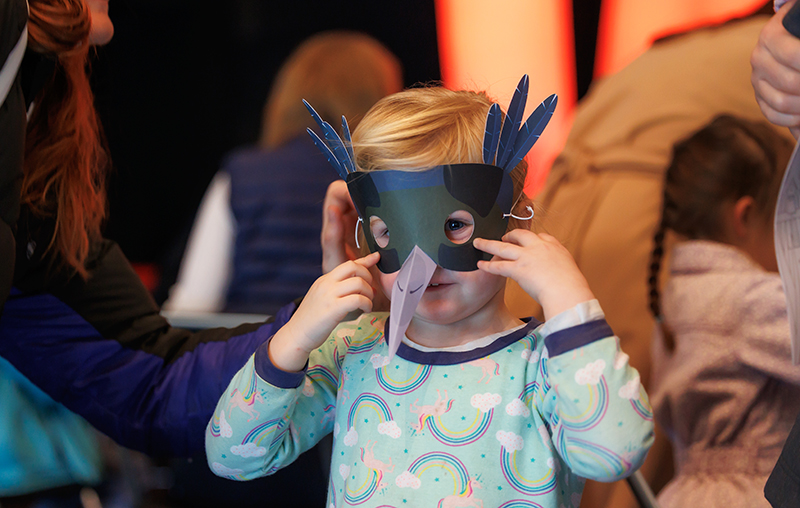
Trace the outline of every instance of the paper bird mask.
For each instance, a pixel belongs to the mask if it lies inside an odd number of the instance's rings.
[[[437,265],[456,272],[477,270],[477,261],[491,256],[474,248],[472,243],[475,237],[499,240],[505,232],[514,201],[514,191],[510,173],[529,151],[549,122],[557,103],[557,97],[553,94],[543,101],[523,124],[522,120],[528,93],[528,75],[520,80],[505,117],[496,103],[488,110],[483,145],[483,163],[459,163],[412,170],[376,170],[365,172],[357,171],[347,121],[342,117],[343,140],[330,124],[322,120],[307,102],[306,105],[322,131],[322,137],[308,129],[315,143],[346,182],[352,199],[364,227],[364,233],[370,252],[381,252],[378,268],[385,273],[400,271],[391,296],[389,342],[390,357],[394,354]],[[446,232],[446,223],[453,213],[466,210],[473,218],[474,230],[470,238],[458,243],[451,241]],[[375,238],[375,223],[388,235]]]

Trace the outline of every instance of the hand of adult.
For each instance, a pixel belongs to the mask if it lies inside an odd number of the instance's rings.
[[[751,55],[751,63],[752,69],[751,80],[759,106],[767,119],[777,125],[789,127],[796,139],[800,133],[800,40],[785,29],[782,23],[784,17],[795,2],[794,0],[783,5],[762,29],[756,46]]]
[[[357,214],[350,198],[346,183],[341,180],[337,180],[328,187],[323,206],[323,225],[321,235],[321,244],[323,253],[322,266],[323,273],[328,273],[344,262],[358,258],[355,242],[355,226],[357,219]]]

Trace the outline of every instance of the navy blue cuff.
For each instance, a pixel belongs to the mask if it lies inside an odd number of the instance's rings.
[[[287,372],[280,369],[273,364],[269,356],[268,350],[272,337],[260,345],[257,349],[254,355],[254,364],[255,370],[260,378],[274,386],[285,389],[293,389],[298,387],[303,383],[308,363],[304,367],[303,371],[297,372]]]
[[[564,353],[587,345],[598,340],[609,337],[614,335],[613,331],[604,318],[572,327],[550,334],[545,340],[545,344],[551,358]]]

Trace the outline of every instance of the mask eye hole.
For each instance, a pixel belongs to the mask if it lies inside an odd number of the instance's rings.
[[[388,228],[383,220],[376,216],[370,216],[370,230],[377,244],[381,248],[385,248],[389,242],[389,233]]]
[[[459,210],[450,214],[444,224],[444,230],[447,237],[450,241],[456,244],[462,244],[467,242],[472,236],[474,232],[474,220],[472,215],[468,212],[464,210]]]

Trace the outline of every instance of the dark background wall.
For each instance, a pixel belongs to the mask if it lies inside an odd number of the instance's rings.
[[[93,84],[115,167],[110,186],[110,217],[105,234],[119,243],[132,262],[153,264],[161,269],[163,283],[156,296],[160,301],[173,280],[197,206],[223,155],[233,148],[257,140],[262,108],[277,68],[295,46],[312,33],[328,29],[363,30],[381,41],[400,58],[405,68],[405,85],[440,80],[433,0],[374,1],[354,0],[345,2],[313,1],[230,0],[216,3],[193,0],[111,0],[109,12],[117,30],[111,43],[99,49],[93,64]],[[576,51],[580,94],[584,93],[591,79],[600,0],[575,0]]]

